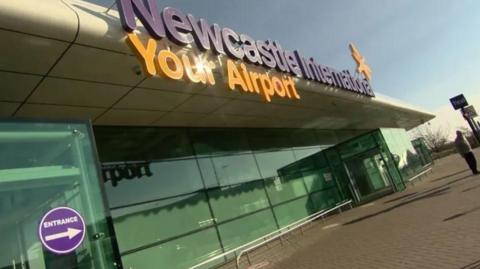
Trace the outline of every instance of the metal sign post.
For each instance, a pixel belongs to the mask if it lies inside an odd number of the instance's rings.
[[[463,94],[460,94],[450,99],[450,101],[452,105],[455,110],[461,110],[462,115],[469,125],[478,143],[480,143],[480,138],[479,131],[474,120],[474,118],[478,116],[475,109],[471,104],[470,107],[466,99]]]
[[[469,106],[465,106],[460,108],[462,115],[469,125],[478,143],[480,143],[480,137],[478,127],[476,123],[475,122],[474,118],[478,116],[476,111],[474,107],[471,105]]]

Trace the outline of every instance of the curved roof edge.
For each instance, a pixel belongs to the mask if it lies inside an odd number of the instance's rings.
[[[15,1],[0,1],[0,28],[7,29],[23,33],[30,34],[92,47],[119,53],[133,55],[132,51],[125,43],[125,33],[120,22],[118,11],[80,0],[55,0],[43,1],[17,0]],[[419,125],[435,117],[432,113],[401,101],[381,94],[376,93],[376,97],[372,98],[331,87],[315,82],[302,79],[298,79],[298,87],[304,90],[341,98],[367,105],[378,107],[385,107],[407,113],[413,118],[419,118]],[[148,36],[144,28],[138,27],[138,33],[143,37]]]

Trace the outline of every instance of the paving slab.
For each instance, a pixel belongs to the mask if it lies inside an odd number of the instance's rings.
[[[264,253],[253,253],[251,258],[253,266],[260,264],[259,268],[270,269],[366,268],[433,268],[437,269],[446,268],[469,269],[480,268],[480,176],[472,175],[465,162],[459,155],[455,154],[436,161],[430,174],[408,187],[406,191],[393,194],[329,218],[325,222],[317,221],[302,234],[293,235],[286,239],[284,246],[272,248]],[[475,155],[480,158],[480,149],[476,149]],[[246,264],[241,268],[247,268]]]

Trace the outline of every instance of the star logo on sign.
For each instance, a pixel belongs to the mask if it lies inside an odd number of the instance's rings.
[[[360,53],[358,49],[353,44],[349,44],[350,50],[351,50],[351,54],[353,58],[357,64],[357,67],[356,71],[361,74],[369,81],[370,81],[372,76],[372,72],[369,66],[366,64],[365,59]]]

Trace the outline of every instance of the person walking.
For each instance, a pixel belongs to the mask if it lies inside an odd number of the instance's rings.
[[[477,169],[477,164],[475,156],[473,152],[469,143],[462,132],[461,131],[457,131],[456,133],[455,146],[458,152],[466,161],[469,167],[475,175],[479,173]]]

